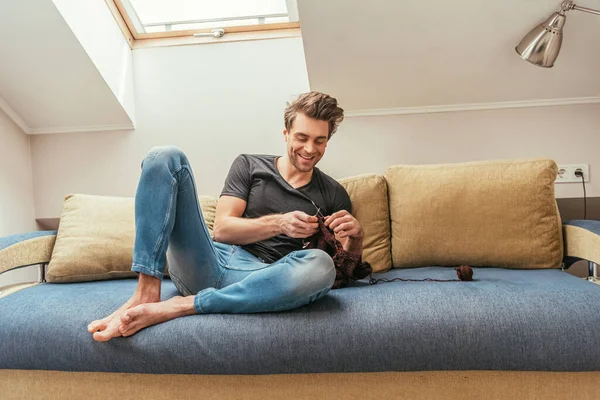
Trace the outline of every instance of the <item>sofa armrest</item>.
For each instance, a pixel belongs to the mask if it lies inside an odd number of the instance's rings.
[[[590,220],[572,220],[563,222],[563,234],[565,246],[565,253],[564,263],[567,268],[576,261],[585,260],[600,265],[600,221]]]
[[[0,274],[9,270],[32,265],[49,263],[56,238],[57,231],[36,231],[22,234],[13,235],[0,238]]]

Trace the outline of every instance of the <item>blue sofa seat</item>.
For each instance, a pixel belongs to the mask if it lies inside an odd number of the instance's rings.
[[[173,320],[147,328],[128,338],[117,338],[103,343],[94,341],[85,328],[91,321],[108,315],[129,299],[136,286],[136,279],[63,284],[43,284],[25,289],[0,299],[0,369],[33,369],[77,371],[189,374],[255,374],[451,370],[600,371],[600,312],[590,306],[600,304],[600,287],[560,270],[513,270],[494,268],[474,268],[474,282],[394,282],[369,285],[367,280],[356,282],[350,287],[329,292],[323,299],[295,310],[280,313],[194,315]],[[451,268],[427,267],[390,271],[373,277],[451,279],[457,277]],[[167,278],[162,285],[162,300],[179,294]]]

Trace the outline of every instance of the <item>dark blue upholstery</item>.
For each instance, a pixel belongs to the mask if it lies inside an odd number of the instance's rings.
[[[277,313],[196,315],[180,318],[147,328],[128,338],[117,338],[105,343],[95,342],[85,328],[93,320],[106,316],[125,302],[133,293],[136,283],[134,279],[64,284],[45,284],[26,289],[0,299],[0,368],[154,373],[239,374],[311,373],[324,372],[458,370],[600,371],[600,286],[557,270],[517,270],[474,268],[474,282],[395,282],[370,285],[365,281],[356,283],[351,287],[332,291],[320,301],[292,311]],[[375,277],[398,277],[451,279],[457,277],[451,268],[430,267],[392,271]],[[163,300],[178,294],[170,280],[164,280],[162,290]]]
[[[14,244],[27,240],[43,236],[56,235],[58,231],[54,230],[47,230],[45,231],[36,231],[13,235],[4,237],[0,237],[0,250],[4,249]]]

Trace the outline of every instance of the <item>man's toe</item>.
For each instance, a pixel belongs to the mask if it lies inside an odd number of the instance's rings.
[[[94,321],[88,325],[88,331],[91,333],[95,332],[99,330],[105,330],[107,325],[107,322],[103,320],[96,320],[98,321]]]
[[[128,325],[122,324],[120,325],[119,325],[118,329],[121,334],[123,334],[132,328]]]
[[[128,337],[136,333],[138,329],[131,329],[127,331],[122,334],[123,337]]]
[[[96,332],[93,335],[94,340],[101,342],[104,342],[109,340],[114,336],[111,331],[110,333],[108,330],[102,330],[104,331]]]
[[[119,331],[120,329],[120,332],[123,337],[127,337],[132,335],[136,333],[141,329],[143,328],[143,324],[140,323],[136,321],[135,323],[132,323],[127,326],[120,326]]]
[[[141,315],[143,315],[146,311],[146,305],[144,304],[140,304],[125,311],[121,317],[121,321],[123,324],[127,324],[134,320]]]
[[[131,322],[132,321],[132,317],[128,309],[120,318],[121,326],[125,326]]]

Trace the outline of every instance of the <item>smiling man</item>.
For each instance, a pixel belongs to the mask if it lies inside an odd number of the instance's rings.
[[[333,230],[345,249],[358,254],[362,253],[363,229],[351,213],[351,204],[348,194],[338,182],[315,167],[323,156],[330,139],[343,119],[343,112],[335,98],[323,93],[311,92],[300,96],[286,108],[284,115],[286,154],[282,156],[242,154],[235,159],[226,178],[217,206],[212,239],[207,228],[199,206],[196,187],[190,163],[181,149],[172,146],[152,148],[142,162],[142,171],[135,199],[135,219],[136,235],[131,269],[139,274],[137,287],[132,297],[117,310],[106,318],[89,323],[88,330],[96,341],[106,341],[117,336],[131,336],[143,328],[182,316],[211,313],[252,313],[290,310],[313,302],[327,294],[333,285],[336,274],[333,259],[320,249],[303,249],[303,241],[318,231],[317,215],[325,215],[325,224]],[[160,302],[160,290],[167,259],[170,277],[181,295]]]

